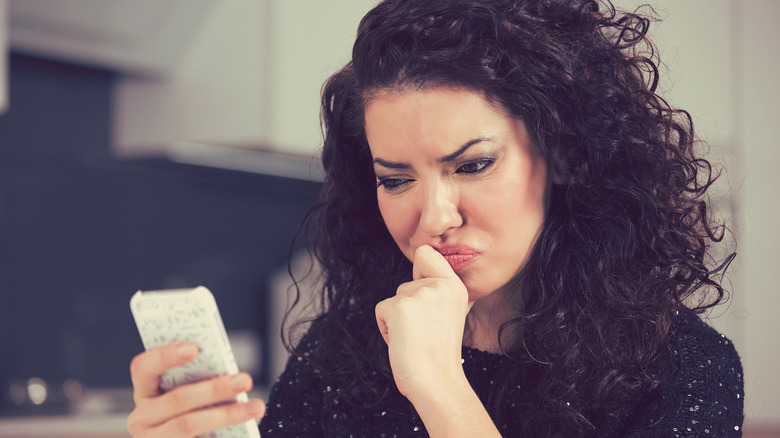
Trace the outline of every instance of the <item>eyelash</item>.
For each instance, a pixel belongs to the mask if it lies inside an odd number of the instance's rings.
[[[491,167],[495,162],[495,158],[483,158],[463,164],[454,172],[456,173],[468,175],[474,175],[485,171]],[[388,191],[394,191],[399,189],[407,183],[412,181],[412,179],[406,178],[388,177],[382,178],[378,177],[378,181],[376,183],[377,188],[383,187]],[[467,166],[475,166],[477,169],[466,170]]]
[[[388,191],[393,191],[397,190],[406,183],[411,181],[411,179],[399,178],[378,178],[378,180],[376,183],[377,188],[383,187]]]
[[[469,174],[477,174],[483,172],[489,168],[495,163],[495,159],[491,158],[484,158],[469,162],[468,162],[459,167],[456,171],[456,173]],[[470,171],[463,170],[468,166],[476,166],[478,169]]]

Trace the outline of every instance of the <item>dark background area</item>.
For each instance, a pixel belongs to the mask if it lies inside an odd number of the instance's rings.
[[[271,274],[287,264],[290,243],[304,214],[315,201],[319,187],[318,183],[172,163],[164,159],[118,160],[110,154],[112,91],[115,73],[13,54],[10,58],[10,109],[0,116],[0,386],[10,380],[37,377],[51,381],[75,378],[92,387],[129,386],[128,362],[143,349],[129,310],[129,299],[136,290],[205,285],[215,293],[227,330],[250,330],[262,340],[262,368],[256,376],[259,384],[268,384],[269,309],[268,284]]]

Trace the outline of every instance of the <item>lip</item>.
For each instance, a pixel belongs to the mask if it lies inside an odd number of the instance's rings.
[[[462,270],[473,262],[478,257],[482,254],[482,253],[466,245],[460,244],[447,244],[445,245],[432,245],[447,261],[456,273]]]

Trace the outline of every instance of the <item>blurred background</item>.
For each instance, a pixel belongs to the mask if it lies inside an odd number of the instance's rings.
[[[143,349],[129,311],[128,300],[136,290],[205,285],[214,291],[241,366],[255,376],[261,396],[278,373],[286,358],[277,341],[280,315],[287,302],[287,262],[296,228],[317,197],[320,180],[319,90],[323,81],[348,60],[356,25],[375,0],[341,0],[337,3],[305,0],[0,0],[0,391],[0,437],[121,437],[131,404],[128,364]],[[746,390],[746,437],[780,436],[780,377],[773,372],[780,363],[780,294],[774,274],[780,235],[775,223],[780,214],[777,179],[780,88],[777,83],[780,3],[774,0],[651,0],[660,21],[651,25],[651,34],[661,51],[664,96],[674,105],[691,111],[700,136],[709,144],[710,158],[726,167],[713,199],[720,215],[727,219],[738,254],[729,274],[730,300],[710,313],[709,322],[733,341],[743,360]],[[633,10],[642,1],[622,0],[616,5]],[[293,256],[306,250],[296,246]]]

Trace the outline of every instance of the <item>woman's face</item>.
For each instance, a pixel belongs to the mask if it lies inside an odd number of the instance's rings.
[[[510,116],[475,92],[445,88],[430,88],[397,93],[378,93],[365,107],[365,127],[377,179],[377,196],[379,208],[388,230],[403,253],[413,262],[415,250],[422,245],[431,245],[442,253],[469,290],[470,301],[475,302],[506,286],[523,267],[540,232],[545,217],[546,165],[538,150],[531,142],[524,123]]]

